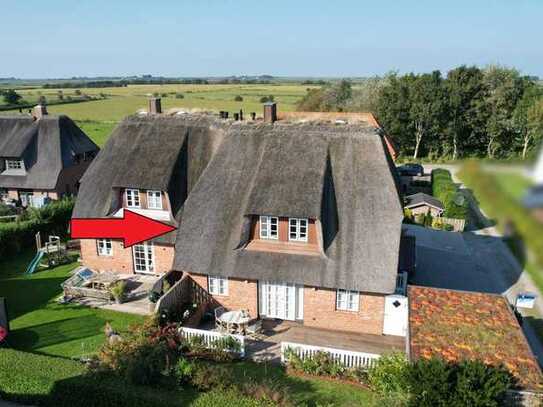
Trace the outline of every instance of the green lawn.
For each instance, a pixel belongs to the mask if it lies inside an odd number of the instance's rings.
[[[12,332],[9,339],[10,346],[21,350],[66,357],[77,357],[95,352],[104,340],[103,328],[106,322],[110,321],[115,329],[124,330],[129,324],[141,321],[143,317],[74,305],[60,305],[55,301],[61,292],[60,284],[68,277],[69,273],[78,264],[74,263],[37,273],[31,276],[24,275],[24,271],[34,253],[27,251],[14,259],[0,263],[0,295],[7,298]]]

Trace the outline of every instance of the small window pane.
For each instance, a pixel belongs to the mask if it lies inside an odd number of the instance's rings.
[[[132,208],[140,208],[139,190],[135,189],[127,189],[126,191],[127,203],[127,207]]]
[[[278,218],[276,217],[264,216],[260,216],[260,239],[278,239]]]
[[[228,295],[228,278],[209,276],[208,279],[208,290],[210,294],[215,295]]]
[[[151,209],[162,209],[162,196],[161,191],[149,191],[147,192],[148,202],[148,208]]]

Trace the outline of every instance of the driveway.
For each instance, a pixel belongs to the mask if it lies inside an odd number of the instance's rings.
[[[412,284],[442,288],[502,294],[508,293],[513,286],[517,283],[522,270],[520,266],[499,237],[481,235],[469,233],[457,233],[434,230],[414,225],[404,225],[407,234],[416,236],[416,256],[417,266],[415,275],[411,279]]]

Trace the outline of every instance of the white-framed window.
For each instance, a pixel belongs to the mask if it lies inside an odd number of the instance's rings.
[[[149,209],[157,209],[161,210],[163,209],[162,202],[162,195],[161,191],[160,191],[151,190],[147,191],[147,205]]]
[[[139,191],[138,189],[126,189],[126,199],[127,207],[132,208],[140,208],[140,204]]]
[[[265,216],[260,216],[260,239],[271,239],[278,240],[278,225],[279,225],[277,217]]]
[[[346,311],[355,311],[355,312],[359,310],[359,293],[356,291],[352,291],[348,290],[338,289],[336,296],[336,309]]]
[[[98,255],[101,256],[112,256],[113,253],[112,248],[112,243],[111,239],[98,239],[97,242],[97,247]]]
[[[6,162],[6,169],[11,170],[19,170],[24,169],[24,164],[23,160],[20,160],[6,159],[5,164]]]
[[[228,279],[223,277],[213,276],[208,276],[208,292],[213,295],[221,295],[225,296],[228,295]]]
[[[154,274],[155,268],[153,242],[138,244],[133,246],[134,266],[135,272],[140,273]]]
[[[289,241],[295,241],[308,242],[308,219],[304,218],[289,218]]]

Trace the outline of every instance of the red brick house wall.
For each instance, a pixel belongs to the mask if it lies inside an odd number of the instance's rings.
[[[359,312],[336,310],[336,290],[308,287],[304,287],[304,325],[319,328],[374,334],[382,335],[383,326],[385,298],[384,295],[360,293],[359,298]]]
[[[228,295],[226,296],[212,295],[213,298],[216,303],[230,310],[239,310],[244,309],[249,311],[251,318],[258,318],[258,294],[257,281],[251,280],[228,279]],[[190,276],[199,286],[208,291],[208,276],[206,275],[190,274]]]
[[[304,287],[304,309],[303,322],[304,326],[334,330],[381,335],[383,330],[385,296],[376,294],[369,294],[361,293],[359,299],[359,312],[336,310],[336,290],[308,287]],[[258,318],[258,283],[254,280],[242,280],[229,278],[228,283],[228,296],[212,296],[216,303],[230,310],[248,309],[252,318]],[[190,274],[191,278],[203,289],[208,290],[208,279],[207,275]]]
[[[92,239],[83,239],[81,242],[81,257],[83,265],[93,270],[100,271],[111,271],[123,274],[133,274],[134,270],[133,255],[132,248],[124,248],[122,242],[117,240],[112,240],[112,256],[99,256],[97,249],[96,240]],[[174,247],[169,245],[162,245],[154,244],[155,273],[159,274],[167,272],[171,270],[173,263],[174,251]]]

